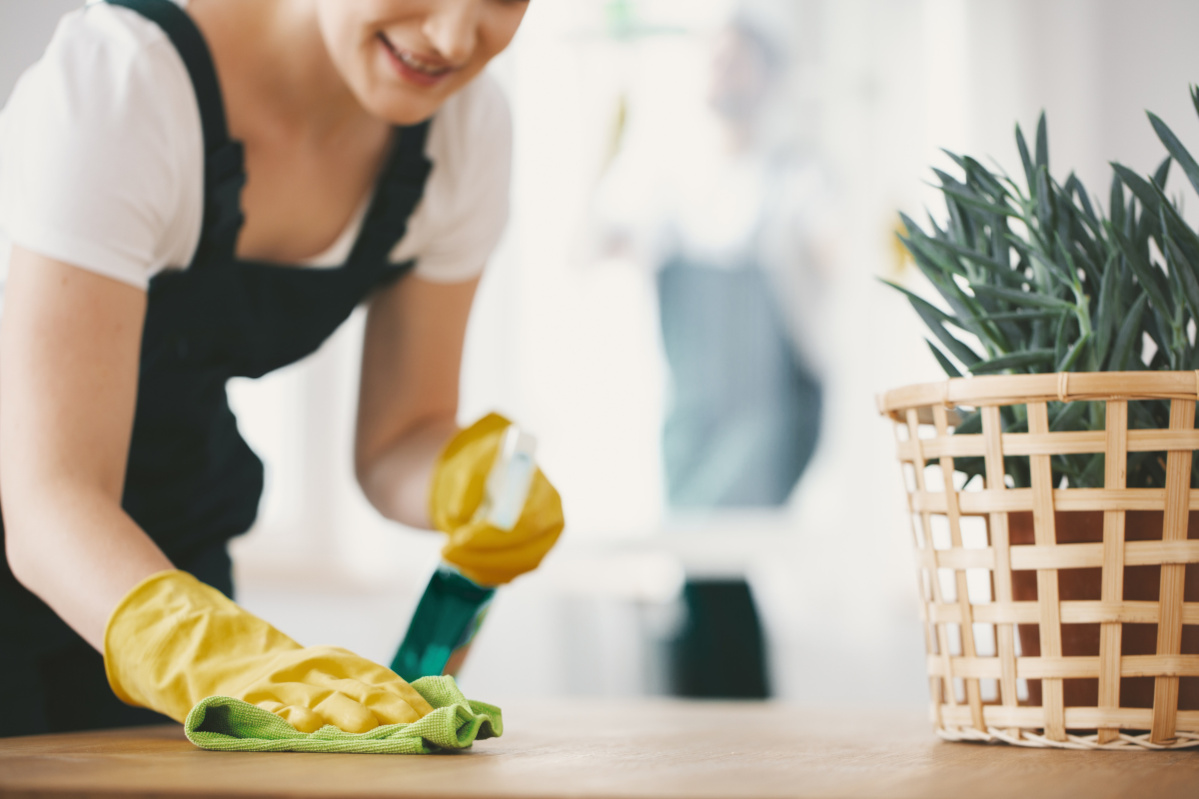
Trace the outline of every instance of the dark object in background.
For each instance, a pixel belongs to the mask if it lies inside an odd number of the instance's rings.
[[[687,616],[679,635],[670,644],[671,694],[679,696],[698,698],[765,699],[770,695],[765,665],[764,639],[748,583],[743,578],[714,580],[691,580],[684,585],[683,596]]]

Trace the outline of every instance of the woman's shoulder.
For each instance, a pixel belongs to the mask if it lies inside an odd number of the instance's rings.
[[[14,241],[38,252],[143,286],[152,271],[185,255],[197,221],[203,150],[195,98],[185,66],[168,38],[156,25],[129,9],[100,2],[75,10],[62,18],[43,56],[22,75],[0,117],[0,224]]]
[[[484,71],[446,102],[442,113],[469,118],[473,121],[507,121],[510,116],[506,95],[499,82],[491,73]]]
[[[103,2],[92,2],[62,17],[42,57],[21,76],[4,111],[6,117],[27,116],[32,122],[82,123],[105,120],[114,122],[128,115],[157,115],[168,109],[178,109],[178,94],[190,95],[190,81],[180,56],[162,29],[133,10]],[[41,119],[57,115],[64,119]],[[96,120],[88,119],[89,115],[101,117]]]
[[[168,38],[160,27],[134,10],[106,2],[93,0],[82,7],[64,15],[57,26],[44,56],[39,62],[39,67],[85,64],[101,57],[100,66],[111,68],[123,66],[129,68],[142,60],[163,60],[178,61]]]
[[[395,261],[418,257],[417,274],[440,283],[474,278],[486,262],[501,235],[507,219],[512,142],[512,125],[508,102],[498,82],[485,72],[448,100],[437,113],[431,126],[427,152],[434,166],[421,203],[409,225],[409,233],[392,255]]]
[[[438,112],[431,131],[430,155],[434,160],[460,164],[489,160],[508,151],[511,146],[511,113],[505,93],[493,76],[484,72],[446,102]]]

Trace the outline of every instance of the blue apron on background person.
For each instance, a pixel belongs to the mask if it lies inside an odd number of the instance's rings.
[[[243,218],[239,198],[245,179],[242,144],[230,138],[215,69],[203,37],[186,12],[169,0],[108,0],[137,12],[161,26],[176,47],[189,73],[199,105],[205,149],[204,213],[199,243],[188,269],[160,271],[150,282],[141,353],[137,399],[122,506],[175,565],[231,596],[233,587],[227,541],[252,527],[263,488],[263,465],[241,436],[225,388],[230,377],[259,377],[314,352],[370,293],[408,272],[414,263],[392,264],[389,259],[419,201],[432,166],[424,154],[429,122],[396,130],[395,143],[378,180],[361,231],[346,262],[337,268],[301,267],[241,260],[234,253]],[[165,722],[166,717],[121,703],[108,688],[101,656],[42,602],[16,582],[5,560],[0,571],[0,684],[20,687],[8,693],[0,720],[0,736]]]
[[[673,508],[777,507],[785,504],[815,451],[822,414],[821,382],[798,354],[765,271],[749,255],[730,267],[715,266],[680,255],[667,260],[656,274],[662,342],[670,374],[671,400],[664,423],[662,443],[668,504]]]

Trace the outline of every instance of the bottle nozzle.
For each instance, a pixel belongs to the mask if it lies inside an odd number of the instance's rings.
[[[510,425],[505,431],[494,463],[488,475],[484,500],[480,508],[478,517],[486,520],[488,524],[508,532],[514,528],[523,510],[536,468],[534,457],[537,443],[535,437],[523,431],[515,425]]]

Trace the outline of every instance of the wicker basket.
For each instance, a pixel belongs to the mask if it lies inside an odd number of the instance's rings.
[[[1153,749],[1199,747],[1199,490],[1190,489],[1193,452],[1199,449],[1199,431],[1195,427],[1199,372],[1136,372],[974,377],[896,389],[878,398],[880,411],[895,422],[898,456],[905,471],[918,563],[933,717],[942,738],[1068,748]],[[1051,456],[1104,452],[1104,489],[1054,485]],[[1106,429],[1090,432],[1050,432],[1049,402],[1102,402]],[[1161,452],[1166,474],[1165,488],[1126,488],[1129,452]],[[1169,429],[1129,429],[1129,402],[1170,400]],[[1003,433],[1001,406],[1026,406],[1028,433]],[[1027,458],[1030,488],[1013,488],[1005,478],[1005,458]],[[985,479],[965,483],[953,460],[966,457],[983,458]],[[964,408],[981,409],[981,434],[953,434]]]

